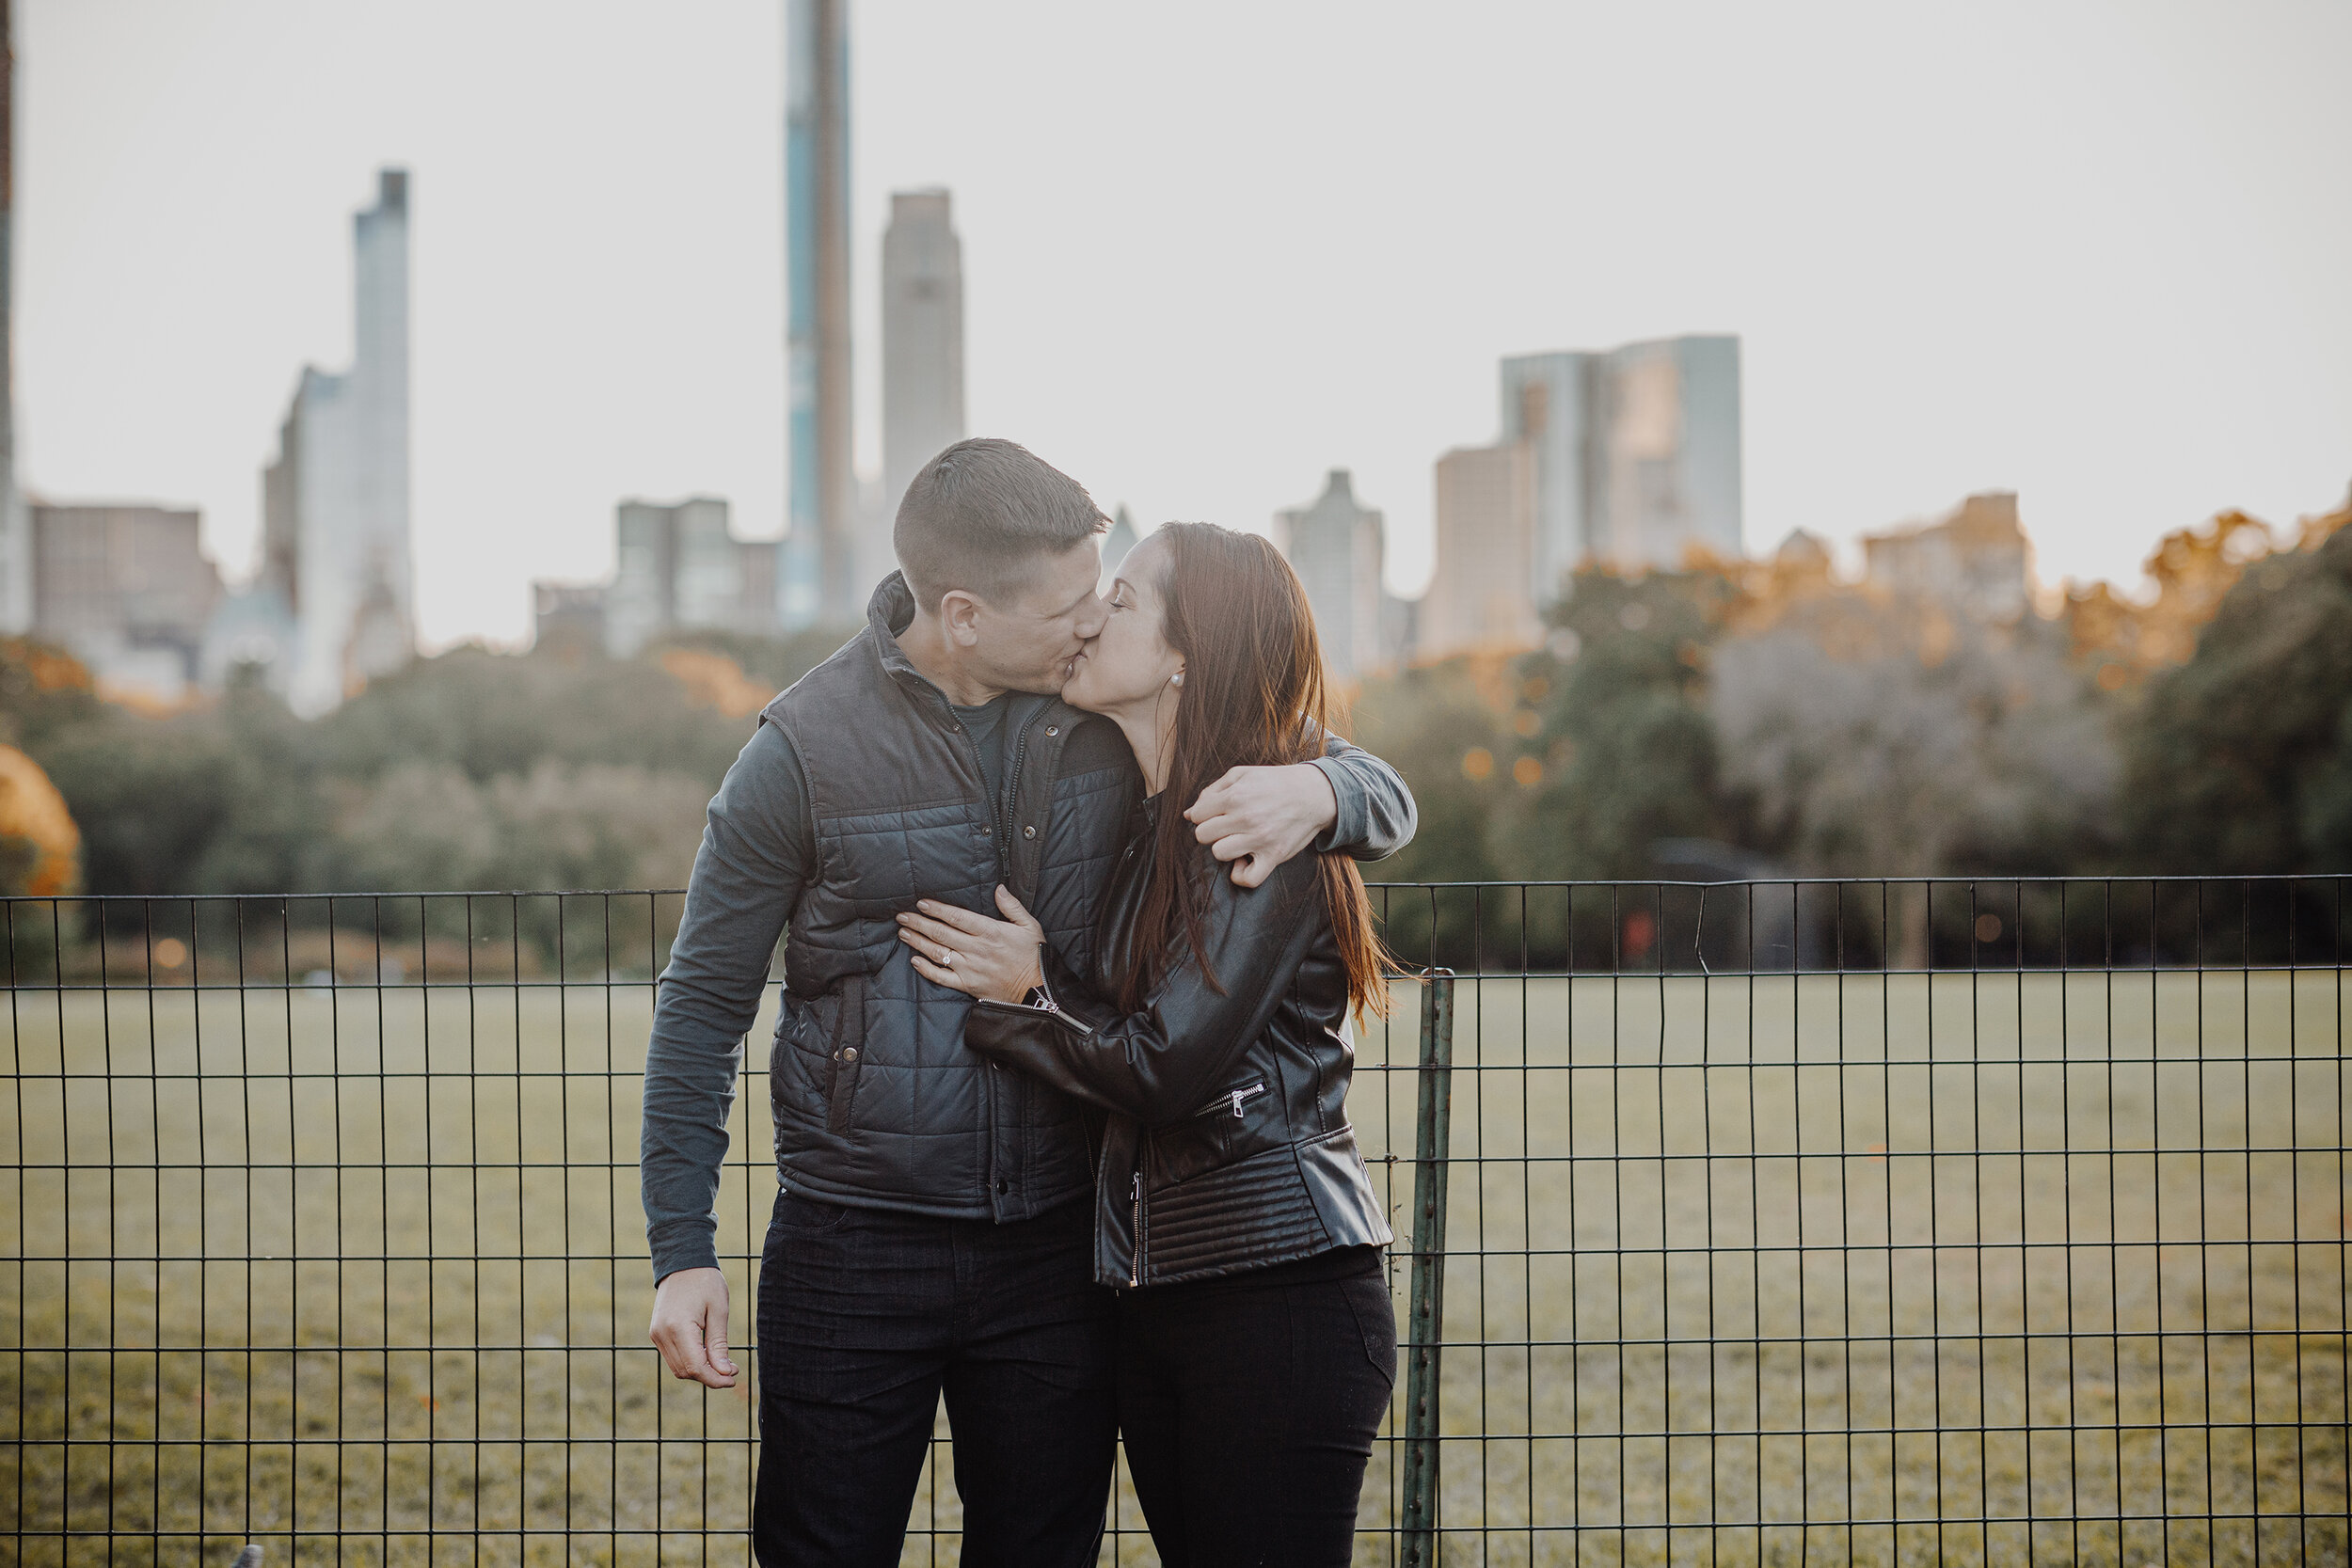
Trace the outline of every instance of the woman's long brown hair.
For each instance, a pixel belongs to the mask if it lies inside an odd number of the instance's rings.
[[[1167,569],[1157,588],[1164,612],[1163,640],[1184,659],[1184,680],[1167,746],[1169,767],[1154,830],[1152,865],[1118,999],[1122,1010],[1136,1010],[1162,974],[1180,933],[1213,986],[1201,927],[1208,898],[1193,826],[1182,811],[1232,767],[1306,762],[1323,754],[1330,698],[1310,603],[1293,569],[1268,540],[1204,523],[1170,523],[1158,531],[1166,544]],[[1384,962],[1364,885],[1352,858],[1331,852],[1320,856],[1320,886],[1335,930],[1353,1011],[1386,1017],[1390,1009]]]

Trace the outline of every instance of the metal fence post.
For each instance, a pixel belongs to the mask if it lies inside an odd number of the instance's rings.
[[[1402,1561],[1406,1568],[1435,1568],[1441,1559],[1438,1532],[1440,1370],[1451,1097],[1451,1052],[1454,1018],[1454,976],[1450,970],[1431,969],[1422,986],[1414,1159],[1415,1173],[1409,1296]]]

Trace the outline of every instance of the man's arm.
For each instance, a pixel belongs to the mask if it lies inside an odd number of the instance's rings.
[[[764,722],[739,756],[711,804],[671,958],[661,978],[646,1062],[641,1132],[641,1194],[658,1291],[650,1334],[675,1376],[730,1386],[736,1368],[726,1353],[727,1289],[714,1252],[715,1202],[744,1037],[755,1019],[775,942],[799,897],[813,855],[804,781],[788,739]]]
[[[1411,840],[1417,825],[1417,809],[1408,787],[1390,765],[1333,735],[1326,739],[1325,756],[1306,765],[1234,768],[1209,787],[1184,815],[1219,861],[1233,863],[1232,880],[1245,888],[1260,885],[1274,867],[1307,849],[1345,852],[1359,860],[1376,860],[1394,853]]]

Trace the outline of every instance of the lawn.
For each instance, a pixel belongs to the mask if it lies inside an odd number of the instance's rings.
[[[2339,972],[1553,978],[1460,981],[1448,1266],[1441,1521],[1448,1562],[2346,1561],[2346,1030]],[[752,1454],[747,1390],[711,1395],[664,1379],[642,1336],[649,1291],[635,1190],[636,1088],[651,1000],[643,981],[465,986],[16,990],[3,1022],[8,1181],[0,1190],[0,1533],[20,1564],[225,1562],[247,1537],[303,1563],[742,1562]],[[1411,1194],[1416,1006],[1406,994],[1395,1023],[1366,1032],[1352,1111],[1402,1231]],[[764,1103],[739,1103],[721,1235],[748,1324],[747,1262],[772,1191]],[[917,1497],[908,1562],[954,1561],[955,1496],[945,1471]],[[1367,1484],[1359,1561],[1391,1561],[1398,1472],[1385,1445]],[[1104,1561],[1154,1561],[1124,1495]]]

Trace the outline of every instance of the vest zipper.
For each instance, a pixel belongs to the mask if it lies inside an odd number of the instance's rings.
[[[1019,732],[1006,791],[1006,802],[1017,806],[1028,733],[1042,713],[1042,708]],[[1000,841],[1000,864],[1009,882],[1012,861],[1011,824],[1008,816],[998,822]]]
[[[965,739],[974,766],[976,776],[980,780],[985,808],[989,814],[992,832],[992,845],[998,850],[1000,874],[1006,869],[1003,826],[995,801],[987,800],[987,774],[976,742],[961,721],[955,717],[950,706],[950,723],[961,736]]]
[[[1236,1119],[1244,1119],[1244,1102],[1266,1091],[1266,1085],[1261,1082],[1242,1088],[1229,1090],[1195,1113],[1195,1117],[1226,1112],[1230,1108],[1231,1115]]]

